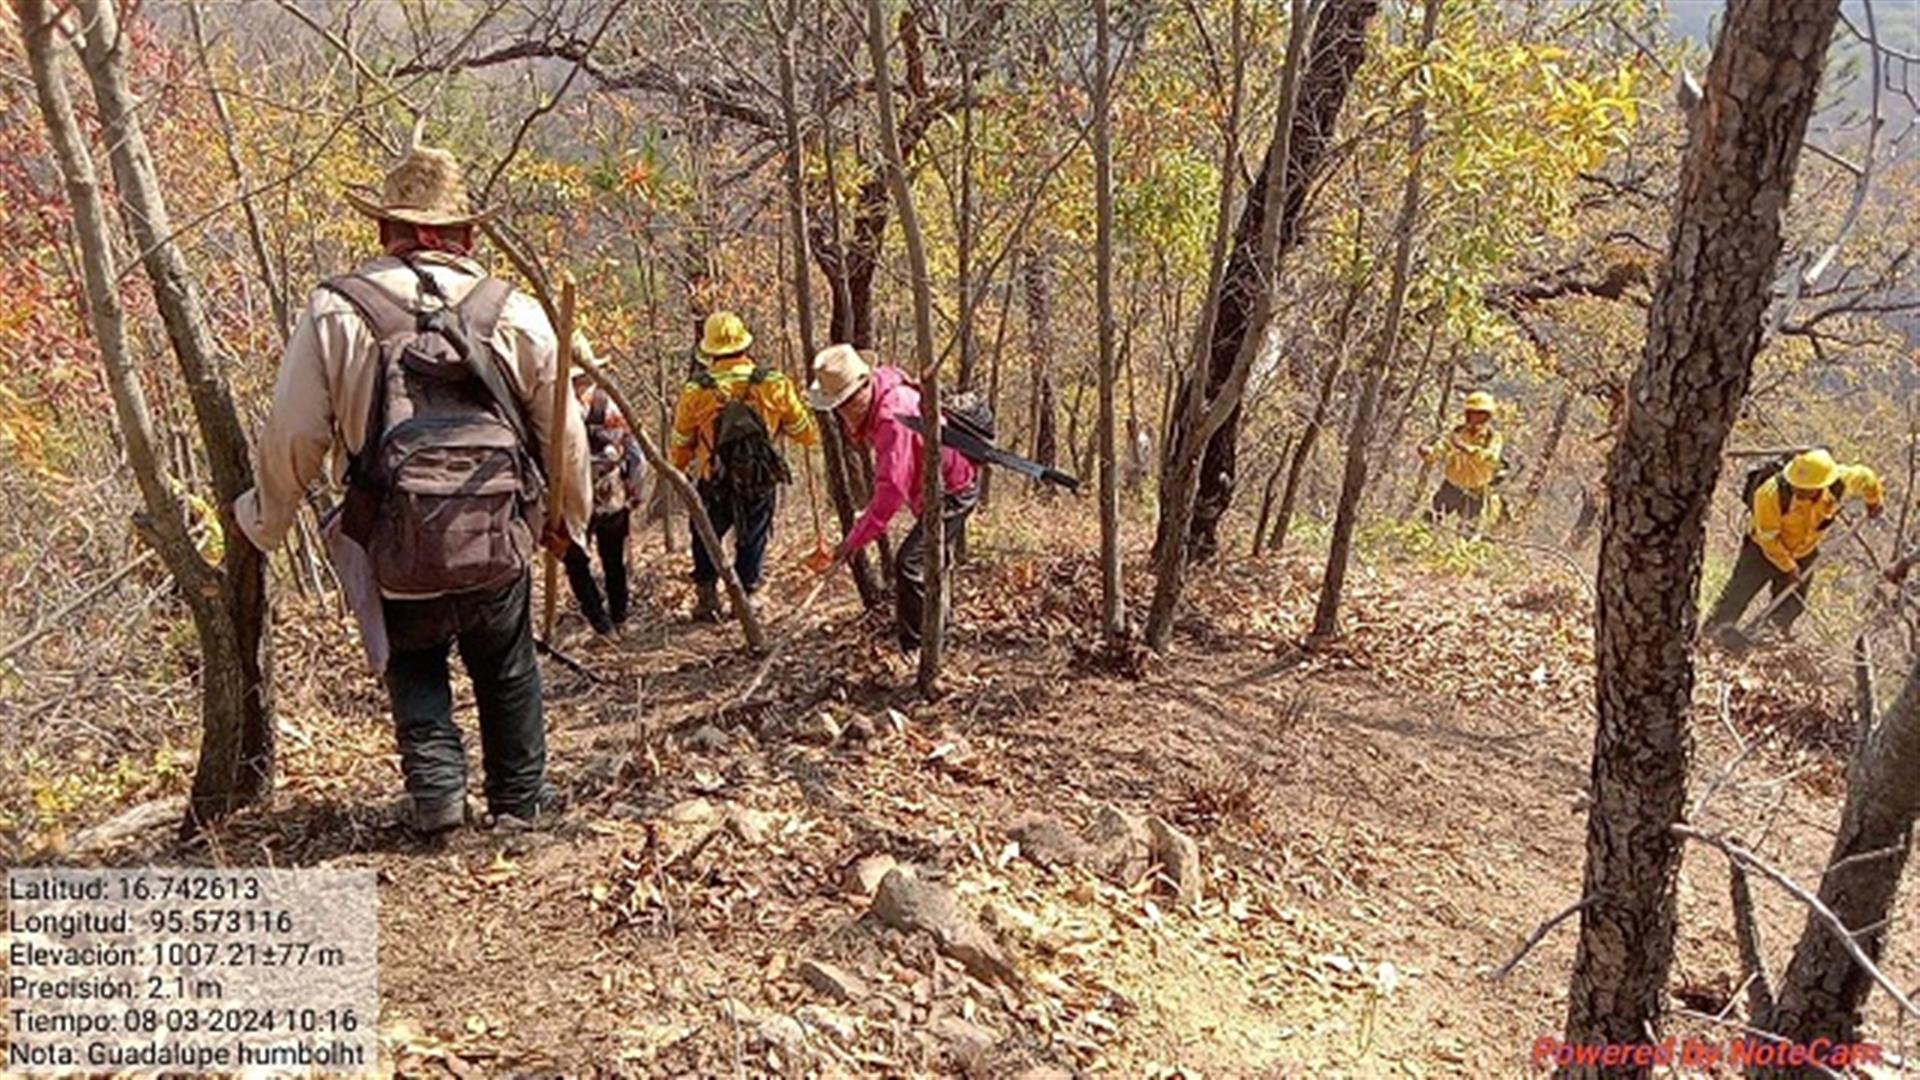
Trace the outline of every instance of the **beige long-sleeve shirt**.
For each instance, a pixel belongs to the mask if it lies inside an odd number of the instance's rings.
[[[375,333],[344,298],[328,289],[315,289],[284,352],[271,409],[257,445],[256,487],[240,496],[234,508],[238,526],[257,547],[269,551],[281,545],[308,488],[328,470],[337,483],[343,476],[348,456],[362,448],[378,371]],[[542,458],[553,432],[553,388],[557,373],[556,335],[538,302],[515,290],[504,307],[492,342],[540,445],[531,449]],[[565,396],[562,517],[575,544],[584,540],[591,499],[590,465],[583,419],[572,393]],[[457,304],[485,274],[475,260],[425,251],[412,257]],[[381,256],[355,269],[397,297],[418,301],[420,285],[413,271],[395,257]]]

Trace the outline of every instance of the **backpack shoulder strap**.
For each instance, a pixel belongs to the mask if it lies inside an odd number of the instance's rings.
[[[349,274],[326,280],[321,287],[347,301],[381,340],[415,329],[417,325],[417,315],[390,292],[363,275]]]
[[[463,298],[457,307],[473,338],[480,342],[490,341],[496,331],[505,306],[512,293],[512,287],[500,278],[490,276],[482,279]]]
[[[772,370],[763,365],[756,363],[747,381],[749,385],[758,385],[766,381],[775,374]]]
[[[418,327],[417,315],[386,290],[363,275],[347,274],[323,281],[322,288],[344,299],[372,331],[379,343]],[[362,443],[358,450],[349,454],[345,475],[348,485],[374,485],[379,482],[369,473],[372,456],[384,433],[387,411],[387,376],[384,350],[376,343],[374,354],[374,388],[370,396]]]

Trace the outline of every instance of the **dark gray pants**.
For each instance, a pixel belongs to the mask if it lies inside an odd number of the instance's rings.
[[[1707,617],[1704,628],[1710,630],[1736,624],[1762,589],[1767,589],[1770,598],[1778,597],[1783,589],[1792,588],[1793,594],[1780,602],[1769,617],[1769,622],[1783,631],[1789,631],[1805,611],[1811,569],[1816,560],[1817,552],[1811,552],[1799,559],[1801,579],[1797,586],[1789,586],[1787,575],[1778,569],[1749,535],[1744,539],[1735,564],[1719,598]]]
[[[424,600],[385,600],[383,605],[392,651],[386,675],[406,788],[419,806],[441,805],[465,797],[467,767],[463,735],[454,721],[449,656],[455,644],[474,687],[479,722],[489,812],[531,817],[549,795],[544,778],[546,752],[541,680],[534,649],[530,615],[530,575],[503,588]]]
[[[895,589],[897,634],[902,650],[913,651],[920,647],[925,605],[925,582],[926,522],[923,516],[904,537],[895,555]],[[945,495],[941,511],[941,522],[944,532],[945,566],[951,567],[957,550],[963,541],[968,520],[979,503],[978,483],[962,491]],[[951,604],[944,614],[943,626],[951,625]]]

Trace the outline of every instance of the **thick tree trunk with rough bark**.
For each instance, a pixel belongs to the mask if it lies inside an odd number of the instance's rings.
[[[225,815],[271,791],[274,744],[265,556],[243,540],[230,512],[233,502],[253,485],[249,450],[220,354],[201,304],[198,287],[180,250],[138,115],[138,102],[126,83],[124,50],[133,39],[121,26],[112,0],[79,0],[77,11],[83,32],[82,56],[99,111],[124,221],[140,250],[142,263],[188,391],[227,537],[222,564],[201,585],[217,594],[217,604],[194,605],[203,654],[202,686],[203,730],[187,828]]]
[[[1332,145],[1335,126],[1354,78],[1365,57],[1365,28],[1378,6],[1378,0],[1333,0],[1315,28],[1289,140],[1272,143],[1247,195],[1237,226],[1212,335],[1206,381],[1206,399],[1215,399],[1225,387],[1244,338],[1266,328],[1250,326],[1258,291],[1266,286],[1256,258],[1265,217],[1266,189],[1284,165],[1285,189],[1280,206],[1280,255],[1299,245],[1307,198]],[[1236,404],[1219,430],[1209,439],[1198,471],[1199,487],[1187,532],[1187,556],[1190,562],[1204,562],[1219,552],[1218,527],[1232,500],[1238,465],[1238,436],[1243,410]],[[1170,442],[1187,439],[1190,433],[1176,426]],[[1282,151],[1289,156],[1285,163],[1276,159]],[[1178,402],[1173,415],[1183,415]]]
[[[1820,886],[1818,897],[1847,927],[1854,929],[1860,949],[1877,964],[1884,951],[1894,902],[1913,844],[1914,827],[1920,808],[1920,668],[1914,667],[1897,702],[1868,732],[1849,767],[1847,797],[1829,863]],[[1859,1042],[1862,1005],[1874,982],[1852,958],[1828,926],[1810,914],[1776,997],[1775,1008],[1758,1025],[1803,1045],[1824,1037],[1839,1043]],[[1863,695],[1867,709],[1872,707],[1871,690]]]
[[[1598,586],[1596,645],[1598,715],[1592,764],[1581,930],[1570,986],[1565,1038],[1570,1043],[1643,1042],[1661,1016],[1675,938],[1675,884],[1681,849],[1672,828],[1681,818],[1692,747],[1687,727],[1694,681],[1692,653],[1705,522],[1726,441],[1747,389],[1781,245],[1781,223],[1840,0],[1733,0],[1717,45],[1682,170],[1665,264],[1652,299],[1643,358],[1631,382],[1626,426],[1611,455]]]

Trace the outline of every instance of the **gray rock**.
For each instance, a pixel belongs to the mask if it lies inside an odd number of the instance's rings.
[[[731,740],[725,732],[710,724],[704,724],[681,736],[680,746],[687,751],[704,754],[717,754],[725,752],[731,745]]]
[[[1093,853],[1087,844],[1074,835],[1057,819],[1046,815],[1030,814],[1019,817],[1009,829],[1009,837],[1019,844],[1021,854],[1042,867],[1050,868],[1075,866],[1087,863],[1092,857]]]
[[[795,1058],[804,1052],[807,1041],[807,1034],[801,1023],[793,1017],[782,1014],[774,1014],[763,1019],[755,1028],[755,1038],[758,1043],[776,1048]]]
[[[865,856],[857,860],[847,868],[843,880],[843,886],[846,892],[865,897],[873,896],[877,892],[882,880],[899,865],[891,855],[880,853]]]
[[[833,1009],[817,1005],[805,1005],[795,1011],[795,1017],[808,1028],[825,1033],[842,1046],[850,1046],[857,1040],[859,1032],[858,1024],[852,1017]]]
[[[865,743],[877,739],[880,735],[880,729],[871,718],[864,715],[855,715],[849,719],[844,728],[843,737],[849,741]]]
[[[725,826],[740,842],[749,847],[763,846],[774,831],[780,827],[781,821],[779,815],[736,805],[728,808],[725,819]]]
[[[688,825],[699,824],[710,821],[715,817],[715,811],[711,803],[703,798],[691,798],[674,804],[667,810],[666,817],[670,823],[678,825]]]
[[[842,733],[842,728],[838,721],[827,712],[819,712],[801,721],[795,728],[795,737],[802,742],[814,745],[830,746],[839,741]]]
[[[1097,812],[1089,836],[1089,845],[1092,850],[1090,865],[1104,876],[1129,886],[1145,875],[1151,867],[1151,837],[1145,825],[1111,806],[1102,806]]]
[[[856,1002],[866,998],[871,992],[865,981],[853,973],[828,963],[809,959],[802,962],[798,969],[798,975],[807,985],[833,1001],[848,1003]]]
[[[1020,981],[1017,971],[990,934],[965,912],[948,889],[919,879],[897,867],[882,879],[870,911],[884,925],[906,932],[926,932],[944,954],[959,962],[970,974],[984,982],[1018,985]]]
[[[986,1056],[1001,1039],[996,1032],[956,1015],[947,1015],[934,1020],[928,1028],[949,1051],[963,1069],[974,1073],[982,1068]]]
[[[1152,860],[1171,885],[1176,896],[1182,904],[1191,905],[1200,901],[1203,890],[1203,872],[1197,842],[1158,816],[1147,820]]]

